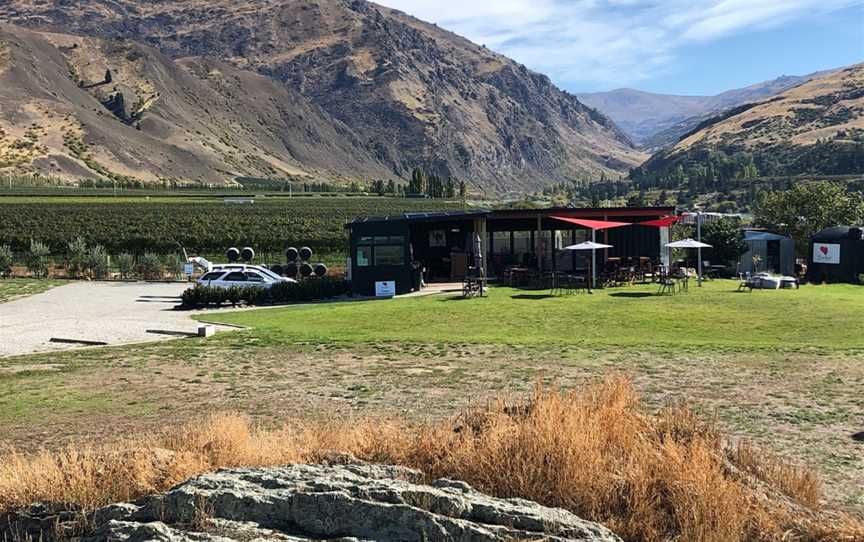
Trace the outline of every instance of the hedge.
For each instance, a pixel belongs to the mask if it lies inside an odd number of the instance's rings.
[[[257,286],[233,286],[228,288],[212,286],[197,285],[184,291],[181,295],[183,307],[202,307],[210,305],[220,306],[226,304],[235,306],[239,304],[254,305],[284,304],[329,299],[350,293],[350,283],[344,279],[320,278],[295,282],[284,282],[275,284],[269,288]]]

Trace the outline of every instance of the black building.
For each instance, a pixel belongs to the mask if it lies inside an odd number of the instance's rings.
[[[861,277],[864,273],[864,230],[860,227],[850,227],[842,226],[828,228],[816,233],[811,240],[808,261],[808,280],[815,283],[832,282],[859,283]]]
[[[375,295],[376,282],[395,281],[397,294],[407,293],[416,288],[422,271],[427,282],[461,280],[475,259],[475,252],[480,249],[485,274],[492,280],[509,266],[523,266],[538,270],[576,270],[585,268],[587,254],[561,250],[566,246],[592,239],[592,230],[554,217],[602,221],[637,223],[655,220],[675,214],[675,207],[647,207],[643,208],[610,208],[588,209],[564,208],[449,211],[425,213],[408,213],[392,216],[358,218],[347,224],[350,240],[350,272],[354,292],[364,295]],[[614,246],[597,253],[598,267],[610,258],[649,258],[657,261],[667,257],[663,245],[669,240],[668,227],[635,226],[596,230],[596,241]]]

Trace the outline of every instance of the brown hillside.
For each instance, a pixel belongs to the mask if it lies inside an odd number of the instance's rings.
[[[285,86],[214,60],[189,58],[178,64],[154,50],[131,42],[33,32],[2,24],[0,31],[4,61],[0,73],[0,130],[0,173],[38,173],[66,178],[123,176],[145,181],[173,179],[222,184],[239,175],[278,177],[297,175],[332,178],[388,175],[388,170],[364,150],[356,135]]]
[[[630,174],[635,180],[682,182],[688,180],[707,183],[723,180],[778,176],[813,175],[859,175],[864,173],[864,64],[858,64],[810,81],[759,103],[742,105],[703,123],[669,149],[659,152]]]
[[[552,181],[622,172],[645,159],[611,121],[551,84],[548,78],[435,26],[361,0],[187,0],[183,1],[91,0],[63,4],[13,0],[0,5],[0,19],[37,29],[104,37],[122,37],[147,43],[173,58],[211,56],[273,78],[294,89],[357,134],[363,149],[395,174],[405,177],[418,165],[442,175],[454,175],[481,187],[499,192],[536,188]]]
[[[677,151],[686,150],[696,144],[739,143],[746,146],[787,142],[797,145],[810,145],[821,139],[832,138],[837,132],[864,128],[864,64],[859,64],[800,85],[774,98],[765,101],[695,132],[684,138],[673,149]]]

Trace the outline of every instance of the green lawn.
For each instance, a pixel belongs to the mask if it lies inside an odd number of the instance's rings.
[[[253,327],[260,339],[276,344],[297,341],[323,341],[345,343],[366,343],[380,341],[531,345],[624,346],[684,349],[807,349],[843,350],[864,348],[864,336],[855,332],[864,314],[864,288],[850,285],[804,286],[799,290],[737,292],[735,281],[713,281],[700,288],[691,285],[689,293],[658,297],[654,286],[610,289],[564,297],[548,297],[545,292],[492,288],[487,299],[464,299],[454,294],[389,300],[319,304],[205,316],[209,320]]]
[[[13,278],[9,279],[0,279],[0,304],[13,299],[30,295],[38,294],[65,283],[65,281],[48,279],[36,279]]]

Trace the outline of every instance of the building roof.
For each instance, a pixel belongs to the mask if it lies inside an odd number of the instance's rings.
[[[414,212],[383,216],[358,217],[349,222],[348,226],[360,224],[387,222],[418,222],[442,220],[478,218],[488,216],[490,211],[482,209],[476,209],[472,210],[437,211],[427,212]]]
[[[454,219],[454,220],[486,217],[495,218],[533,218],[537,216],[548,217],[554,215],[575,218],[594,218],[603,219],[609,217],[637,216],[662,217],[675,214],[675,207],[628,207],[594,208],[551,207],[549,208],[519,209],[497,209],[493,210],[481,209],[402,213],[397,215],[358,217],[349,222],[347,226],[363,224],[391,222],[418,222]]]
[[[830,241],[851,239],[856,240],[864,238],[864,232],[862,232],[862,227],[838,226],[824,229],[815,234],[812,239],[814,241]]]
[[[778,234],[772,232],[757,230],[744,230],[744,241],[779,241],[791,239],[791,237]]]

